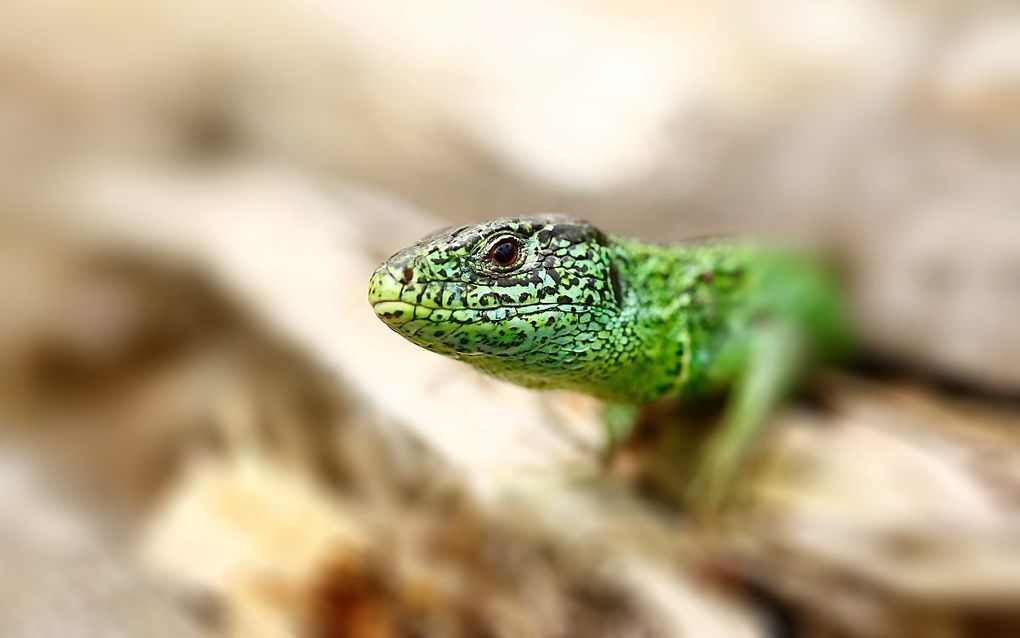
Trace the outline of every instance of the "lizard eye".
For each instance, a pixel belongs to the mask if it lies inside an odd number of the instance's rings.
[[[506,237],[499,240],[493,244],[488,253],[488,260],[500,268],[507,269],[516,266],[520,260],[521,254],[521,246],[518,239],[511,237]]]

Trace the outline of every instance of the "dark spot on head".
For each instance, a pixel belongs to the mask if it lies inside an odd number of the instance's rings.
[[[571,304],[573,300],[568,296],[564,295],[562,295],[557,299],[557,303],[561,305],[566,305]]]
[[[402,269],[401,276],[399,281],[402,285],[406,285],[411,282],[414,274],[413,269],[409,266],[407,266]]]
[[[479,302],[482,307],[490,306],[495,306],[499,305],[500,301],[499,295],[494,292],[488,292],[479,297]]]
[[[552,236],[558,238],[562,239],[571,243],[576,243],[585,239],[586,233],[586,227],[579,224],[557,224],[550,229]]]
[[[622,305],[623,297],[622,287],[618,269],[614,262],[610,266],[609,277],[615,300],[618,306]]]
[[[701,281],[705,283],[712,283],[715,279],[715,273],[711,271],[701,273],[700,277]]]
[[[599,245],[606,245],[608,242],[607,236],[601,231],[594,226],[587,222],[581,221],[573,221],[571,222],[559,223],[551,227],[550,232],[552,236],[566,241],[572,244],[576,244],[591,241]]]

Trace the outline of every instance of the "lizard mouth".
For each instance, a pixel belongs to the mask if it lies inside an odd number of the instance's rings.
[[[382,264],[373,274],[369,283],[369,301],[377,317],[388,325],[392,326],[414,318],[415,312],[414,304],[401,299],[404,286],[403,282],[390,270],[387,264]]]
[[[377,317],[386,323],[391,325],[409,320],[414,318],[415,310],[416,305],[400,300],[392,300],[385,299],[372,301],[372,307]]]

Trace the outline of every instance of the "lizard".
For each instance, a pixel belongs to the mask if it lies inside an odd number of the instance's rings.
[[[711,239],[666,245],[607,234],[589,222],[561,214],[537,214],[444,228],[404,248],[380,265],[370,277],[368,296],[376,316],[394,331],[421,348],[465,362],[487,374],[529,388],[575,390],[605,400],[608,413],[636,416],[638,406],[665,400],[695,401],[724,396],[724,412],[691,484],[692,499],[712,509],[724,499],[778,406],[812,369],[845,356],[852,340],[843,293],[832,274],[817,262],[796,253],[741,240]]]

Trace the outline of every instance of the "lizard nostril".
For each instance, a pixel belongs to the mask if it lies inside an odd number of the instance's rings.
[[[405,267],[402,271],[400,279],[400,283],[404,285],[410,283],[413,277],[413,270],[409,267]]]

